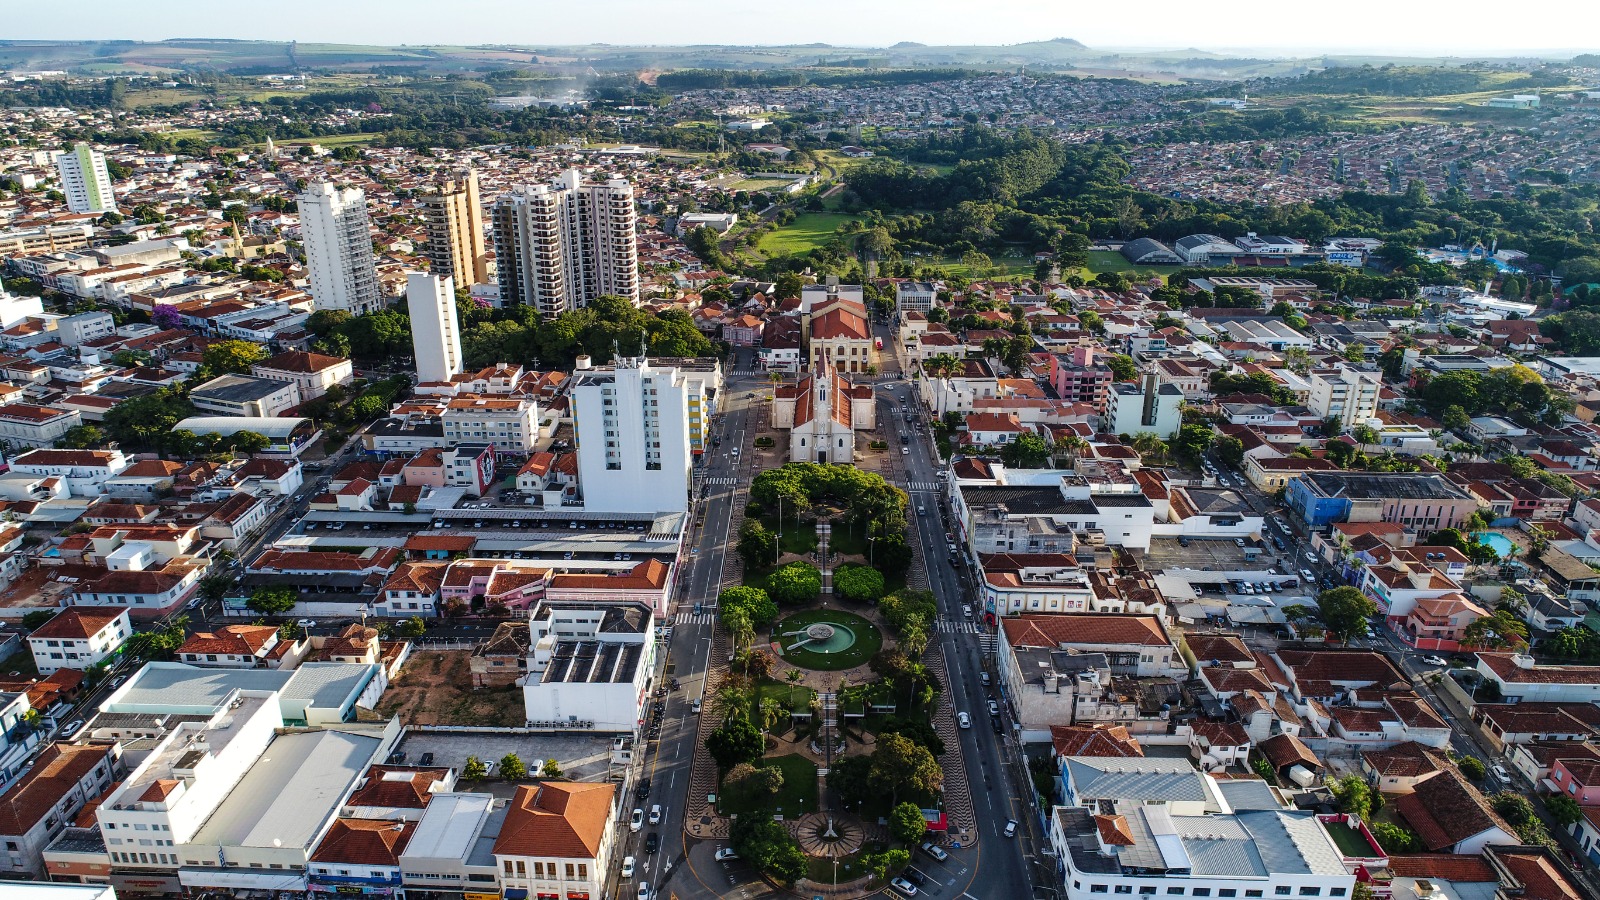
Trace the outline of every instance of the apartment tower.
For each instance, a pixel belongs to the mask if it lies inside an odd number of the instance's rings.
[[[116,210],[115,198],[104,154],[83,143],[78,143],[69,151],[61,153],[56,159],[58,172],[69,210],[74,213],[99,213]]]
[[[522,186],[500,197],[493,208],[493,228],[501,303],[533,305],[545,319],[582,307],[602,295],[622,296],[637,305],[640,299],[635,212],[632,184],[620,177],[589,184],[578,170],[567,170],[550,184]]]
[[[688,422],[690,417],[689,388],[685,374],[679,367],[654,365],[644,358],[618,358],[612,366],[575,371],[572,391],[580,481],[586,510],[602,512],[685,512],[692,479],[692,460]]]
[[[464,287],[488,282],[484,232],[477,176],[475,170],[469,169],[452,179],[437,182],[421,199],[427,236],[425,251],[433,274],[453,278],[455,283]]]
[[[432,273],[410,272],[407,277],[407,300],[410,318],[418,383],[445,382],[463,371],[462,355],[453,279]]]
[[[364,192],[357,188],[339,189],[326,182],[315,182],[297,197],[304,251],[315,309],[343,310],[358,315],[374,312],[382,306],[376,275],[375,262]]]

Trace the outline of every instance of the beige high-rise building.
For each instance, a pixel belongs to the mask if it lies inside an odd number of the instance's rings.
[[[453,178],[436,183],[431,191],[421,197],[427,234],[425,253],[430,262],[430,274],[452,278],[455,284],[464,287],[488,282],[487,261],[482,214],[476,170],[469,169]]]
[[[579,170],[567,170],[550,184],[522,186],[500,197],[492,210],[498,281],[502,305],[522,304],[536,307],[545,319],[585,306],[599,296],[622,296],[637,305],[640,301],[635,209],[632,185],[620,176],[601,182],[586,182]]]

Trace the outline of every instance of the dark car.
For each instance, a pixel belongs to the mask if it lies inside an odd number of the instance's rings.
[[[920,887],[927,883],[927,879],[924,874],[914,868],[907,868],[900,873],[904,877]]]
[[[1004,727],[1000,719],[996,718],[991,718],[994,733],[999,734],[1004,734]]]
[[[647,836],[645,844],[645,852],[648,854],[654,854],[658,851],[660,842],[659,833],[653,832]]]
[[[419,766],[428,767],[434,765],[435,756],[433,752],[424,752],[419,759]]]
[[[649,796],[651,789],[651,780],[643,777],[636,787],[636,795],[641,801]]]

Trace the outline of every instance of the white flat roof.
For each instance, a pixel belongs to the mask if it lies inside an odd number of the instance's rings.
[[[330,730],[279,734],[190,843],[197,846],[302,849],[310,852],[310,845],[323,831],[324,823],[333,816],[371,762],[383,742],[378,735]]]

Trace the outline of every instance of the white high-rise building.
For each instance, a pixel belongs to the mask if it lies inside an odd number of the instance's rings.
[[[418,382],[445,382],[463,371],[462,355],[453,279],[449,277],[413,271],[407,275],[407,300],[411,322],[415,362]]]
[[[687,510],[692,481],[692,463],[688,425],[690,392],[684,372],[675,367],[655,366],[642,358],[620,359],[611,367],[577,370],[572,388],[580,479],[586,510],[605,512],[681,512]]]
[[[582,307],[598,297],[610,295],[625,297],[637,305],[640,299],[635,210],[632,184],[620,177],[588,184],[578,170],[568,170],[548,185],[525,185],[498,198],[493,209],[493,228],[501,303],[534,305],[546,319]]]
[[[104,154],[82,142],[56,157],[57,167],[69,210],[75,213],[99,213],[116,210],[115,198]]]
[[[343,310],[357,316],[376,311],[383,306],[376,277],[375,261],[364,193],[358,188],[339,189],[326,182],[315,182],[297,197],[304,249],[314,307],[319,310]]]
[[[1375,417],[1381,384],[1381,374],[1357,370],[1342,364],[1331,368],[1313,370],[1309,373],[1310,389],[1308,405],[1320,417],[1337,421],[1342,430],[1349,431]]]

